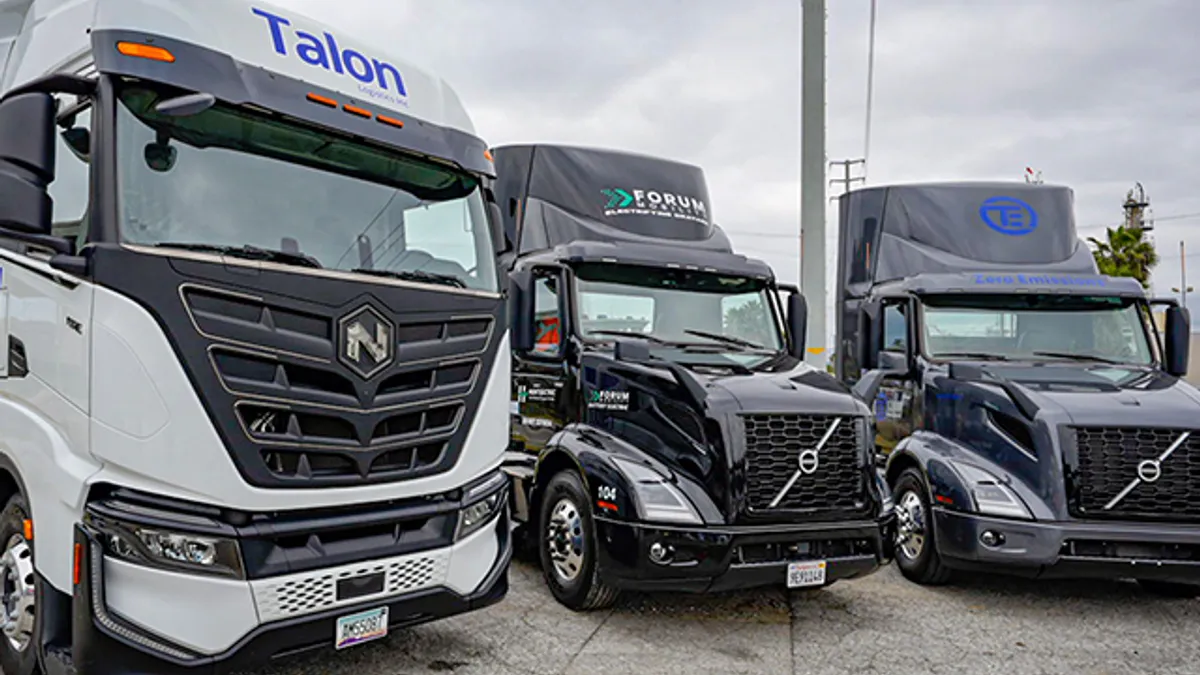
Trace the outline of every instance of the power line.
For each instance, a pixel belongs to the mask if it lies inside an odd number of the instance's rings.
[[[1164,216],[1154,216],[1152,219],[1155,224],[1163,221],[1182,220],[1200,218],[1200,211],[1193,213],[1189,213]],[[1108,224],[1100,224],[1096,225],[1081,226],[1076,229],[1083,230],[1091,230],[1112,227],[1116,225]]]

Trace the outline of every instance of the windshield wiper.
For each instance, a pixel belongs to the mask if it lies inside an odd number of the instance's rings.
[[[468,288],[463,280],[455,276],[415,270],[401,270],[399,271],[358,268],[351,271],[357,273],[409,281],[432,283],[452,286],[460,288]]]
[[[691,329],[684,329],[685,333],[712,340],[726,344],[760,350],[771,351],[768,347],[736,337]]]
[[[1081,361],[1089,361],[1115,365],[1119,365],[1123,363],[1121,361],[1095,355],[1048,351],[1033,351],[1033,355],[1067,359]]]
[[[673,344],[669,342],[650,334],[640,333],[630,331],[610,330],[600,329],[602,330],[590,330],[586,332],[590,335],[606,335],[639,338],[659,344],[671,346]]]
[[[157,247],[203,252],[208,252],[248,259],[253,259],[314,268],[322,268],[321,263],[314,258],[304,254],[272,249],[267,249],[249,245],[237,246],[179,242],[161,242],[156,244]]]
[[[998,354],[982,352],[939,352],[935,356],[939,358],[948,357],[955,357],[975,359],[985,360],[1006,361],[1010,360],[1008,357]]]

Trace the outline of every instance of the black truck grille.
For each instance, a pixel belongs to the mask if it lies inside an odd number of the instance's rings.
[[[471,421],[470,409],[485,374],[484,357],[494,330],[493,317],[482,315],[450,318],[426,315],[410,318],[393,315],[395,361],[364,381],[336,359],[338,313],[304,313],[279,302],[270,302],[213,289],[192,286],[185,288],[182,297],[198,332],[211,341],[207,354],[223,395],[209,402],[233,412],[237,431],[254,447],[253,469],[278,485],[331,486],[402,480],[439,473],[452,467]]]
[[[780,510],[859,510],[863,507],[865,489],[861,440],[862,419],[849,416],[782,414],[745,414],[747,508],[757,512]],[[801,470],[801,453],[816,451],[816,469],[811,471],[811,452],[806,455],[805,470]],[[821,441],[835,422],[836,426],[822,447]],[[772,505],[790,481],[790,486],[778,502]]]
[[[1075,470],[1068,474],[1069,507],[1071,514],[1077,517],[1100,518],[1195,520],[1200,517],[1200,432],[1181,429],[1121,427],[1075,427],[1074,432],[1078,460]],[[1191,434],[1165,458],[1158,461],[1186,433]]]

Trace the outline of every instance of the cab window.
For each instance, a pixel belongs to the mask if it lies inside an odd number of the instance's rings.
[[[534,354],[545,356],[558,356],[561,350],[560,311],[558,292],[558,278],[551,273],[547,272],[539,275],[535,278],[535,331]]]

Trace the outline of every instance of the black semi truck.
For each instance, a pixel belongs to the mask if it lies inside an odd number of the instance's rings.
[[[594,609],[611,603],[622,589],[703,592],[760,586],[815,587],[872,573],[890,560],[891,503],[871,454],[869,408],[834,378],[803,363],[806,307],[798,289],[778,284],[767,264],[733,253],[725,232],[712,222],[704,173],[697,167],[663,159],[606,150],[539,144],[494,148],[497,199],[517,255],[510,263],[513,339],[512,443],[505,463],[514,485],[512,508],[520,540],[537,547],[547,583],[559,602],[576,610]]]
[[[912,184],[858,189],[841,196],[836,374],[874,405],[877,454],[884,461],[897,512],[896,562],[907,579],[924,584],[948,582],[954,570],[987,570],[1046,577],[1132,578],[1152,591],[1195,596],[1200,575],[1200,392],[1180,378],[1187,372],[1189,333],[1188,312],[1173,301],[1151,301],[1137,280],[1100,276],[1091,253],[1075,232],[1072,191],[1066,187],[1003,182]],[[1155,320],[1154,305],[1165,306],[1163,326]]]

